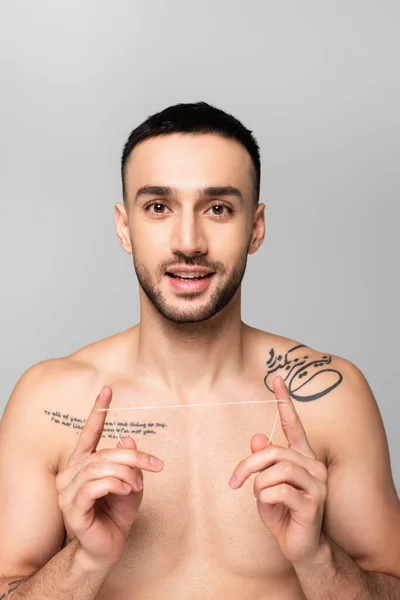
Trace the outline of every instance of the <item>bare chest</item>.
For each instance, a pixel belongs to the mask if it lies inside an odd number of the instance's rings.
[[[155,455],[164,460],[164,470],[158,473],[144,472],[144,493],[142,505],[128,537],[123,556],[105,583],[103,591],[104,597],[118,589],[121,598],[131,598],[129,590],[136,589],[136,599],[169,597],[168,590],[175,590],[175,598],[188,598],[188,584],[191,598],[227,598],[245,598],[244,591],[251,589],[262,599],[262,591],[268,587],[269,592],[276,584],[277,594],[271,598],[284,598],[283,590],[290,591],[292,599],[303,598],[291,566],[282,555],[276,542],[265,528],[259,517],[253,490],[254,474],[239,490],[232,490],[227,483],[237,463],[251,454],[249,438],[256,433],[270,434],[278,407],[274,404],[260,406],[186,407],[153,411],[110,412],[99,448],[114,447],[118,436],[129,435],[135,439],[139,449]],[[288,446],[278,424],[272,441]],[[165,587],[165,596],[159,591]]]

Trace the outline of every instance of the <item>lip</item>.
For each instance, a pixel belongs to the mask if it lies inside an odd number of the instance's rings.
[[[205,270],[201,270],[197,269],[185,270],[181,269],[177,272],[195,272],[208,273],[210,276],[199,279],[181,279],[173,277],[166,275],[166,276],[169,281],[171,286],[174,290],[178,292],[189,293],[199,293],[205,290],[209,286],[211,281],[213,277],[214,272]],[[169,271],[171,273],[173,272]]]

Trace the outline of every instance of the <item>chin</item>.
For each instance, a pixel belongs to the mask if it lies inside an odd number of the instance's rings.
[[[198,311],[194,312],[186,311],[179,311],[179,308],[175,311],[171,310],[166,311],[158,308],[159,313],[166,319],[172,323],[179,325],[200,323],[208,320],[215,316],[215,312],[210,313],[209,311]]]

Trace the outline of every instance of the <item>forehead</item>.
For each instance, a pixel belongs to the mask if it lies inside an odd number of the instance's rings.
[[[235,140],[227,139],[215,134],[182,134],[178,133],[155,137],[147,139],[136,146],[129,157],[125,173],[126,194],[128,199],[133,197],[137,189],[144,185],[162,185],[180,188],[195,188],[213,185],[233,185],[239,188],[245,196],[252,196],[253,191],[252,168],[252,161],[245,147]]]

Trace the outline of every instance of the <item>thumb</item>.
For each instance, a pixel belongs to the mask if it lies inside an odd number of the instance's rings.
[[[261,434],[256,434],[254,435],[253,435],[250,441],[250,446],[252,453],[255,453],[267,447],[267,446],[269,442],[269,446],[273,445],[271,444],[269,439],[267,435]]]
[[[125,438],[121,438],[122,444],[119,440],[116,447],[118,449],[124,448],[128,449],[137,450],[137,445],[135,441],[132,438],[128,437],[123,437]]]

